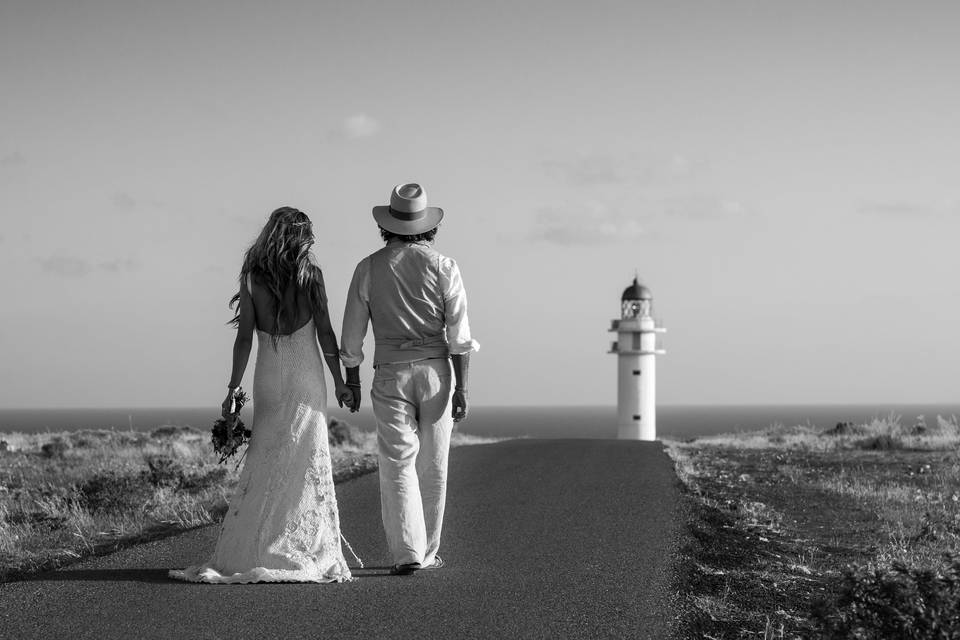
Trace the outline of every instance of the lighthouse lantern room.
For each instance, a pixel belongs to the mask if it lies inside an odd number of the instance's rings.
[[[612,343],[610,352],[618,355],[618,439],[655,440],[656,436],[656,366],[655,357],[666,352],[656,348],[656,334],[666,332],[665,328],[657,327],[652,315],[652,293],[634,277],[633,283],[624,290],[621,300],[621,317],[612,321],[610,331],[617,333],[618,339]]]

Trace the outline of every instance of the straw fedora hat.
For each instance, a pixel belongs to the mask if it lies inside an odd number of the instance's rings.
[[[374,218],[381,228],[398,235],[414,235],[426,232],[438,226],[444,215],[442,208],[427,206],[427,197],[425,191],[419,184],[413,183],[399,184],[393,189],[389,205],[375,206],[372,211]]]

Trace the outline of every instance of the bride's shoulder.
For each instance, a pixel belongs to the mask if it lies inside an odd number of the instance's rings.
[[[305,277],[304,288],[307,294],[315,303],[320,302],[326,305],[327,298],[322,270],[315,262],[311,261],[304,270]]]
[[[322,269],[315,261],[312,260],[308,262],[304,271],[307,278],[307,282],[316,286],[324,286],[324,281]]]
[[[246,272],[242,279],[242,284],[246,289],[248,294],[253,295],[254,287],[260,285],[261,285],[260,279],[256,273],[252,270]]]

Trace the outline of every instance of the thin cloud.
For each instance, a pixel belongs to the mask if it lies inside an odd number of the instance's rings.
[[[381,125],[379,121],[372,117],[364,113],[359,113],[346,117],[338,127],[331,131],[329,137],[333,140],[355,140],[373,137],[379,133],[381,129]]]
[[[681,153],[674,153],[661,162],[654,165],[656,175],[662,178],[667,178],[677,180],[691,179],[703,173],[709,168],[706,160],[694,158],[688,156]]]
[[[563,206],[559,207],[544,207],[537,213],[529,238],[535,241],[561,245],[595,245],[610,244],[634,240],[643,234],[644,230],[637,216],[631,216],[601,203],[590,203],[582,207]]]
[[[43,271],[54,276],[79,278],[87,276],[97,272],[114,273],[131,272],[139,269],[139,263],[132,258],[101,261],[96,262],[74,256],[57,255],[38,260]]]
[[[135,196],[126,191],[120,191],[113,194],[110,198],[110,205],[118,212],[126,214],[138,212],[145,213],[149,210],[167,210],[168,208],[165,202],[149,196],[144,197],[140,196]]]
[[[22,165],[26,163],[26,158],[20,151],[16,151],[0,156],[0,166],[8,167]]]
[[[682,153],[672,153],[672,154],[648,158],[643,160],[639,160],[635,173],[638,182],[647,186],[666,186],[687,185],[701,177],[709,171],[710,165],[707,160],[693,157]]]
[[[903,201],[882,202],[863,203],[857,207],[858,214],[894,217],[926,217],[944,214],[953,211],[957,211],[959,207],[941,206]]]
[[[662,212],[666,217],[702,220],[736,217],[742,217],[752,215],[752,209],[742,202],[735,199],[727,199],[710,196],[684,196],[666,199],[663,203]]]
[[[679,196],[668,198],[638,198],[626,207],[618,206],[607,201],[596,201],[573,205],[544,206],[537,211],[528,239],[536,241],[562,245],[596,245],[635,241],[650,231],[664,226],[667,219],[688,220],[692,222],[715,220],[748,219],[754,215],[753,209],[739,200],[707,196]]]
[[[580,158],[557,160],[546,160],[541,163],[541,167],[548,175],[566,183],[576,186],[584,186],[621,183],[627,180],[627,175],[624,167],[613,158],[608,156],[589,156]]]
[[[62,256],[53,256],[42,260],[41,258],[40,263],[42,270],[50,274],[65,277],[81,277],[89,274],[92,270],[90,263],[83,259],[74,257]]]
[[[129,194],[124,192],[118,192],[112,197],[111,202],[116,208],[124,212],[130,212],[137,208],[137,200]]]
[[[124,259],[114,259],[114,260],[98,262],[96,266],[99,270],[112,273],[129,272],[137,271],[140,267],[139,262],[131,258]]]
[[[542,170],[549,176],[561,182],[577,187],[618,184],[635,184],[644,186],[663,185],[689,182],[703,173],[708,165],[706,161],[693,158],[680,152],[664,156],[644,157],[639,156],[589,155],[568,158],[544,160],[540,164]]]

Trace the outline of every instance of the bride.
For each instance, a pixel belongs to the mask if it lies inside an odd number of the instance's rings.
[[[213,555],[206,564],[170,571],[170,577],[195,582],[224,583],[279,582],[340,582],[352,578],[341,549],[338,509],[334,490],[326,420],[326,390],[319,344],[335,385],[338,402],[352,406],[353,395],[342,379],[336,337],[329,319],[322,272],[313,262],[309,251],[314,241],[310,219],[299,210],[285,206],[274,211],[245,257],[240,273],[240,291],[229,304],[239,303],[232,322],[239,328],[233,350],[232,373],[223,407],[224,415],[234,410],[233,398],[247,366],[255,328],[259,339],[253,388],[254,413],[251,437],[238,487],[230,502]]]

